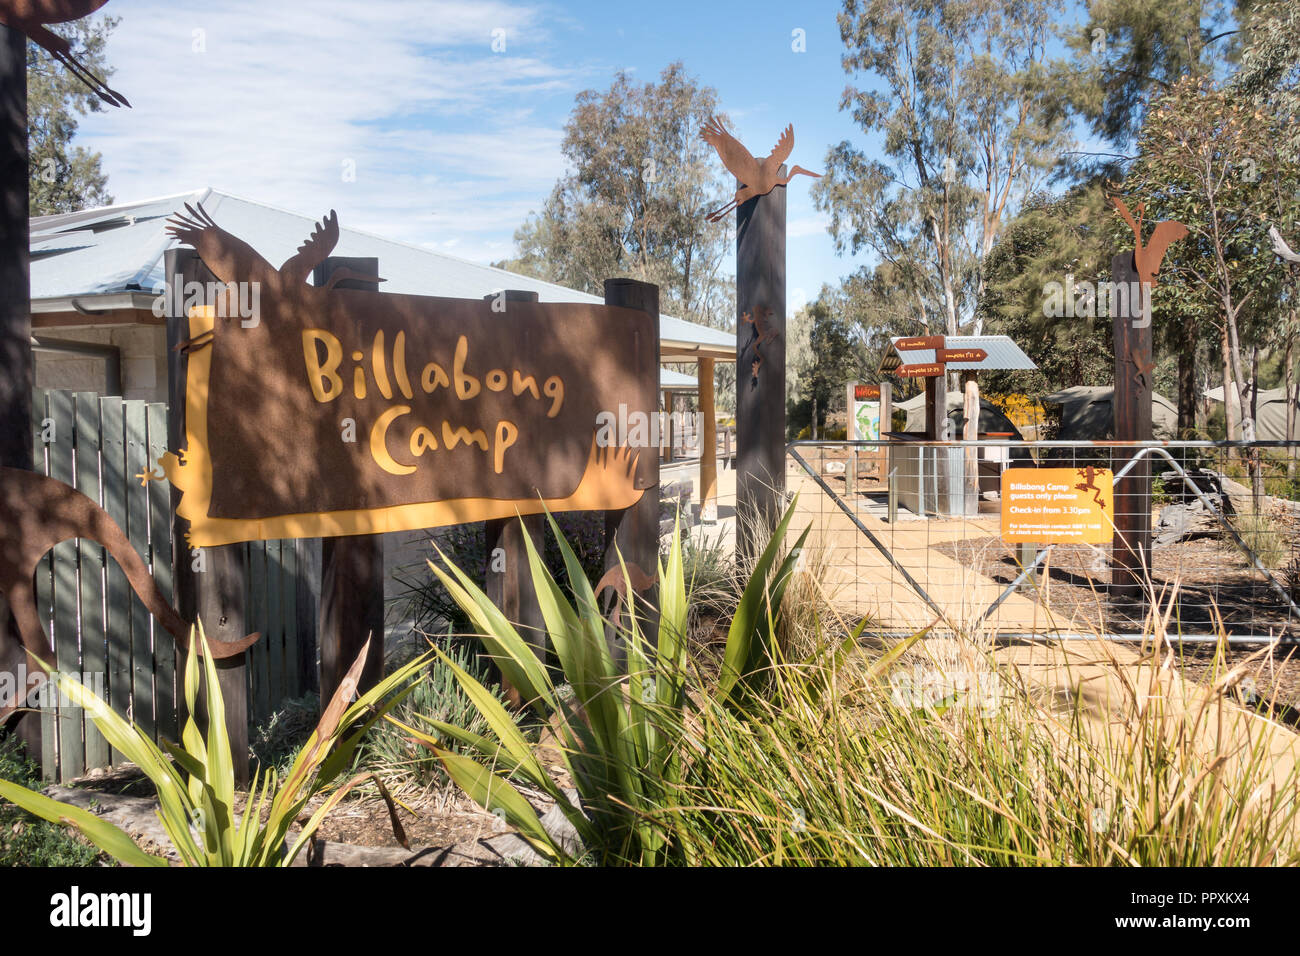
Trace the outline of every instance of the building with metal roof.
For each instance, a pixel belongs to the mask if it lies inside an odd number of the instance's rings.
[[[108,391],[115,383],[125,397],[161,401],[166,399],[165,321],[153,315],[154,298],[165,289],[164,253],[178,242],[165,231],[168,217],[200,202],[220,227],[248,241],[273,264],[286,260],[312,232],[321,209],[305,216],[209,188],[193,192],[31,219],[31,305],[38,387]],[[602,302],[599,297],[418,246],[342,226],[335,255],[378,258],[383,292],[478,298],[509,288],[536,292],[542,302]],[[678,364],[707,359],[735,361],[735,334],[661,314],[661,358]]]

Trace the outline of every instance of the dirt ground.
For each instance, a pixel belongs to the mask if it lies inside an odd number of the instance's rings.
[[[1153,582],[1171,596],[1177,583],[1177,598],[1165,596],[1160,609],[1169,616],[1166,632],[1175,642],[1178,634],[1276,635],[1287,641],[1300,640],[1300,622],[1288,617],[1289,608],[1233,543],[1220,538],[1206,537],[1155,549]],[[1210,684],[1234,667],[1246,666],[1240,698],[1245,705],[1262,704],[1273,717],[1300,727],[1300,645],[1285,642],[1271,647],[1263,640],[1256,643],[1236,643],[1219,646],[1212,642],[1175,644],[1174,660],[1186,677]],[[1039,577],[1038,596],[1063,617],[1102,624],[1110,631],[1140,633],[1144,630],[1141,609],[1106,606],[1105,593],[1110,582],[1109,549],[1080,545],[1056,545]],[[1002,583],[1010,583],[1020,572],[1014,552],[995,536],[937,544],[936,550]],[[1274,572],[1286,584],[1285,574]]]

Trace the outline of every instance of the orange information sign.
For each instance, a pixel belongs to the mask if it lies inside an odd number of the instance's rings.
[[[1001,528],[1003,541],[1009,542],[1110,544],[1114,530],[1113,476],[1111,470],[1088,467],[1079,468],[1010,468],[1003,472],[1001,478]]]

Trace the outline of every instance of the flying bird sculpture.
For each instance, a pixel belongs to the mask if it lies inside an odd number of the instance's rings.
[[[1136,220],[1121,197],[1115,196],[1110,199],[1120,215],[1133,231],[1135,239],[1134,254],[1135,267],[1143,284],[1154,287],[1161,263],[1169,246],[1189,233],[1186,225],[1175,221],[1166,221],[1157,223],[1147,244],[1143,245],[1142,232],[1145,203],[1139,202],[1136,208],[1137,216]]]
[[[821,175],[794,165],[783,179],[780,175],[780,169],[793,151],[794,137],[792,124],[786,127],[772,152],[765,159],[758,160],[735,138],[729,134],[717,118],[713,116],[700,130],[701,137],[715,149],[725,166],[743,185],[735,193],[733,200],[707,216],[708,221],[715,222],[736,207],[755,197],[765,195],[777,186],[785,186],[796,175],[801,174],[817,178]]]
[[[0,23],[20,32],[49,53],[102,100],[113,106],[130,107],[125,97],[110,88],[75,58],[68,40],[47,28],[46,24],[63,23],[80,19],[94,12],[106,4],[109,0],[0,0]]]

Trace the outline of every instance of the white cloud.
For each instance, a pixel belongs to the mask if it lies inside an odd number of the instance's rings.
[[[134,106],[84,118],[78,142],[103,154],[111,192],[122,201],[210,186],[311,215],[336,207],[345,224],[411,242],[462,240],[461,255],[509,235],[563,170],[560,126],[534,116],[527,103],[579,86],[579,67],[551,61],[551,39],[537,7],[507,2],[401,2],[397,0],[316,0],[312,3],[274,4],[241,0],[218,5],[188,1],[139,0],[110,8],[121,21],[109,42],[108,59],[117,69],[110,81]],[[506,53],[491,52],[492,30],[506,30]],[[345,163],[355,170],[355,181],[345,181]]]

